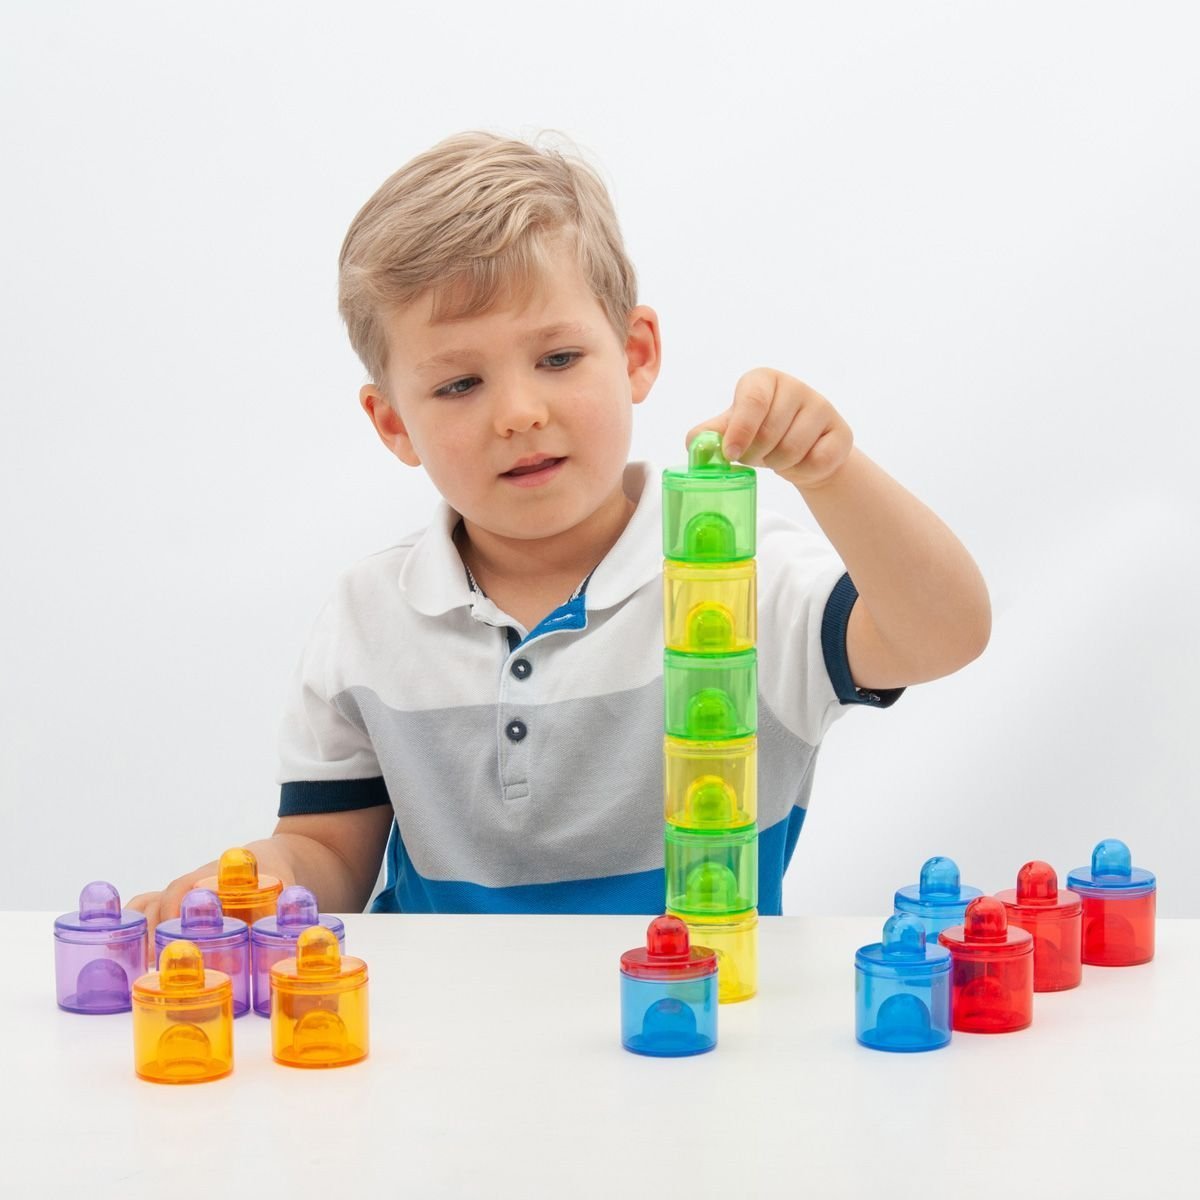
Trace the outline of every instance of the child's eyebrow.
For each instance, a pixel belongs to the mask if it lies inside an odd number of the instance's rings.
[[[591,332],[590,328],[576,322],[561,322],[528,332],[518,339],[521,344],[529,344],[568,334],[586,338]],[[414,369],[420,371],[436,367],[451,366],[461,361],[475,357],[475,352],[464,349],[446,351],[426,359],[416,364]]]

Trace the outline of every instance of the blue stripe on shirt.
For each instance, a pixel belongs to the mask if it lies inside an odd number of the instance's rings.
[[[504,887],[489,887],[465,881],[433,881],[418,874],[394,823],[387,850],[387,884],[370,906],[370,912],[441,913],[503,913],[662,914],[665,904],[665,877],[662,869],[616,876]],[[767,916],[781,913],[783,875],[792,856],[804,820],[805,810],[795,806],[787,817],[759,834],[759,913]]]

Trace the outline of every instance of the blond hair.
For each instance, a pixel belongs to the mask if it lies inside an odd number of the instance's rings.
[[[433,288],[433,321],[450,320],[486,313],[498,302],[527,296],[546,273],[549,248],[565,237],[572,246],[584,278],[622,344],[626,341],[628,314],[637,302],[636,273],[626,254],[612,201],[598,173],[578,156],[477,130],[450,136],[404,165],[384,182],[353,219],[340,251],[338,302],[353,347],[374,383],[385,391],[388,345],[383,321],[386,315]]]

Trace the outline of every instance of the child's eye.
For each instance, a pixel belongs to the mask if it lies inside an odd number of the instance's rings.
[[[542,361],[549,364],[554,369],[562,369],[570,365],[574,361],[582,357],[582,353],[575,351],[565,351],[561,352],[556,352],[546,356]],[[551,360],[563,359],[567,360],[559,363],[552,363]]]
[[[436,390],[434,396],[452,396],[465,395],[468,389],[459,387],[463,384],[472,385],[478,381],[478,377],[465,377],[465,378],[454,381]]]

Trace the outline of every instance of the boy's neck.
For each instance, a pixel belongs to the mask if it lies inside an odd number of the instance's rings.
[[[548,587],[570,591],[590,573],[614,545],[627,525],[636,507],[619,485],[608,500],[580,524],[551,537],[536,539],[509,538],[481,528],[464,518],[454,532],[454,541],[464,562],[483,590],[490,595],[512,588],[534,594]]]

